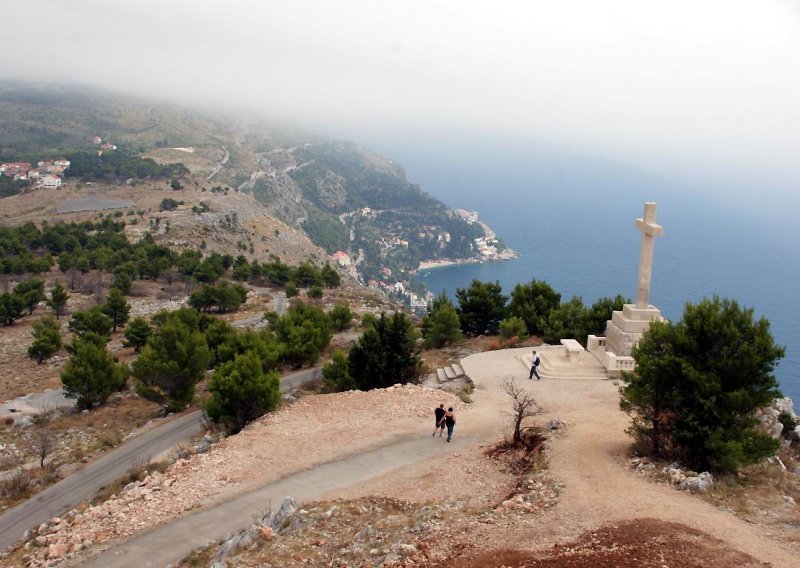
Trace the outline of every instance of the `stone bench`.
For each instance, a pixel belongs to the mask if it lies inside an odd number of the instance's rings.
[[[573,339],[561,339],[560,343],[565,347],[567,360],[572,361],[577,361],[580,355],[579,354],[585,350],[581,344],[577,341]]]

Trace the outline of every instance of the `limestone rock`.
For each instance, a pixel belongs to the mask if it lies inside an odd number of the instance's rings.
[[[33,426],[34,425],[33,418],[27,415],[22,415],[15,418],[13,425],[14,427],[19,428],[25,429]]]
[[[773,400],[771,407],[775,409],[779,413],[786,413],[794,418],[798,418],[797,417],[794,411],[793,402],[790,397],[786,397],[782,398],[778,398]]]
[[[710,490],[713,485],[713,476],[708,472],[703,472],[695,477],[686,477],[680,484],[679,488],[682,490],[687,490],[693,492],[699,492],[704,493]]]
[[[285,519],[287,518],[296,511],[298,507],[296,501],[290,497],[286,497],[278,509],[275,513],[269,513],[264,516],[261,521],[261,525],[272,528],[275,532],[279,533]]]

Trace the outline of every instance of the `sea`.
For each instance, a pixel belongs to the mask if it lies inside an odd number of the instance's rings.
[[[503,152],[494,154],[486,148],[404,144],[385,144],[382,151],[403,165],[409,179],[454,208],[474,210],[519,257],[513,260],[440,267],[420,272],[420,278],[435,295],[443,291],[453,298],[456,288],[468,286],[473,279],[499,282],[507,295],[516,284],[538,279],[546,281],[566,299],[579,295],[587,306],[599,298],[618,294],[635,299],[641,234],[634,226],[635,219],[642,216],[645,201],[657,202],[657,222],[664,227],[663,237],[656,238],[650,300],[669,320],[680,320],[685,304],[716,295],[734,300],[769,320],[774,340],[786,350],[775,371],[784,395],[792,397],[800,411],[800,303],[796,295],[800,278],[800,209],[794,206],[767,206],[756,196],[740,193],[734,199],[723,188],[666,179],[621,164],[552,152]]]

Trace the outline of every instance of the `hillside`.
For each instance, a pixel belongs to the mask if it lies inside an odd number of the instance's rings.
[[[297,130],[179,108],[169,104],[139,101],[111,94],[75,88],[3,84],[0,90],[0,162],[32,162],[66,157],[73,165],[63,172],[65,184],[78,185],[86,182],[159,188],[172,179],[196,191],[237,192],[252,195],[270,216],[305,233],[316,245],[332,255],[358,282],[391,285],[397,282],[410,283],[414,270],[424,261],[474,261],[499,258],[512,254],[467,212],[455,212],[418,186],[408,182],[402,168],[385,158],[353,144],[324,138]]]

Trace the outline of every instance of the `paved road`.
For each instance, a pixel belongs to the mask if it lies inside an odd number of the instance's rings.
[[[87,561],[79,559],[80,566],[95,568],[139,568],[145,566],[165,566],[184,557],[193,550],[228,534],[235,533],[250,526],[255,518],[270,504],[276,508],[286,496],[290,496],[299,502],[317,499],[333,491],[357,484],[402,466],[464,450],[482,441],[483,437],[463,436],[458,439],[458,444],[420,443],[431,439],[426,430],[426,436],[415,435],[403,437],[388,445],[341,459],[295,474],[224,503],[177,519],[103,552]]]
[[[203,431],[200,411],[193,411],[136,437],[30,499],[0,516],[0,550],[14,544],[26,530],[42,523],[62,513],[81,501],[94,495],[100,488],[123,475],[132,467],[173,448],[179,443],[193,437]],[[281,377],[281,392],[286,393],[319,376],[320,368],[312,368]]]

